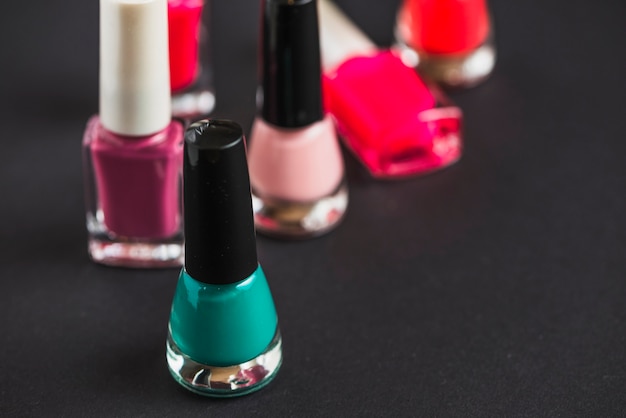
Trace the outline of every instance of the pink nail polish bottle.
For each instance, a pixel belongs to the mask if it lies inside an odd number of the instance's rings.
[[[470,87],[483,81],[491,72],[495,64],[496,53],[491,22],[486,0],[405,0],[398,13],[396,28],[396,37],[402,46],[406,47],[405,58],[423,74],[432,80],[446,87]]]
[[[260,74],[261,86],[259,91],[260,113],[253,124],[248,155],[256,227],[259,232],[285,238],[306,238],[326,233],[337,225],[345,213],[348,199],[342,156],[331,116],[324,115],[322,107],[317,0],[263,0],[261,4],[262,20],[260,47]]]
[[[96,262],[109,265],[132,267],[163,267],[180,265],[183,257],[183,240],[181,210],[181,174],[184,127],[180,121],[171,121],[171,104],[168,55],[167,0],[100,0],[100,114],[89,119],[83,141],[83,147],[89,256]]]
[[[447,167],[460,159],[462,152],[462,111],[449,103],[447,98],[424,82],[413,69],[404,64],[400,54],[393,50],[380,50],[329,0],[320,0],[319,4],[324,75],[324,90],[325,108],[334,118],[343,141],[374,177],[388,179],[426,174]]]

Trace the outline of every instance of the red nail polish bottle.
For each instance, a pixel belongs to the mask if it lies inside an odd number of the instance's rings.
[[[396,33],[399,42],[413,52],[411,62],[422,74],[447,87],[468,87],[478,83],[488,76],[492,70],[495,62],[495,51],[488,9],[486,0],[405,0],[398,13]]]
[[[208,28],[202,23],[208,22],[210,7],[210,0],[168,0],[168,22],[170,65],[170,77],[172,97],[172,112],[175,116],[184,117],[191,117],[208,114],[214,109],[215,99],[212,78],[212,69],[210,57],[210,41]]]

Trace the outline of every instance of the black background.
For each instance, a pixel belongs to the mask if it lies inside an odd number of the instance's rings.
[[[97,0],[35,0],[4,3],[0,15],[1,90],[0,213],[0,416],[348,416],[605,417],[626,415],[626,302],[625,137],[626,3],[622,0],[502,0],[490,2],[496,26],[499,57],[493,77],[477,88],[451,95],[466,113],[465,154],[457,165],[427,177],[391,182],[373,181],[349,154],[346,158],[352,200],[345,223],[330,235],[306,242],[288,243],[258,237],[259,256],[272,286],[284,339],[284,364],[274,383],[256,394],[233,400],[210,400],[185,392],[169,375],[165,361],[166,326],[178,270],[144,271],[107,268],[90,263],[86,254],[80,146],[86,119],[97,111],[98,7]],[[213,0],[212,28],[217,107],[213,115],[238,120],[248,132],[255,113],[258,0]],[[337,2],[380,45],[390,45],[398,0],[346,0]]]

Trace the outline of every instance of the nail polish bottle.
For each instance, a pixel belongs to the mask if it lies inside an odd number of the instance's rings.
[[[171,120],[167,28],[167,0],[100,0],[100,114],[89,119],[83,141],[83,148],[89,253],[93,260],[103,264],[130,267],[164,267],[181,265],[183,256],[183,242],[180,191],[184,126],[180,122]]]
[[[486,0],[405,0],[398,13],[396,29],[396,37],[402,46],[407,47],[411,54],[405,54],[406,59],[424,75],[446,87],[470,87],[484,80],[491,72],[495,63],[495,48],[492,29]]]
[[[185,136],[184,167],[184,205],[186,246],[186,258],[173,299],[167,343],[167,360],[170,372],[177,382],[192,392],[212,397],[228,397],[246,394],[261,388],[274,378],[282,362],[281,340],[274,303],[263,271],[257,261],[256,246],[249,181],[242,128],[234,122],[226,120],[201,120],[188,127]]]
[[[324,85],[325,108],[334,117],[341,137],[346,145],[374,177],[388,179],[426,174],[446,167],[458,161],[462,153],[461,125],[462,113],[439,90],[425,83],[413,69],[405,65],[398,50],[380,50],[330,1],[320,0],[319,4]]]
[[[256,228],[261,233],[284,238],[307,238],[328,232],[340,222],[346,210],[348,198],[342,157],[332,118],[324,113],[322,107],[317,0],[261,0],[262,17],[260,43],[260,64],[259,114],[253,124],[248,153]]]
[[[205,24],[209,23],[210,0],[168,0],[168,19],[170,63],[170,77],[172,97],[172,112],[174,116],[189,118],[210,113],[215,105],[215,96],[213,87],[209,31]]]

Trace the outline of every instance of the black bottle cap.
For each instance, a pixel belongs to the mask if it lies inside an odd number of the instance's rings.
[[[259,68],[262,92],[260,97],[261,115],[264,120],[273,125],[288,128],[303,127],[319,121],[323,118],[321,90],[321,68],[318,27],[317,0],[262,0],[261,7],[262,15],[260,49],[261,62]]]
[[[231,284],[242,280],[250,276],[258,266],[249,179],[244,138],[241,126],[229,120],[206,119],[191,124],[185,134],[183,176],[184,174],[184,195],[185,269],[190,276],[199,281],[210,284]]]

